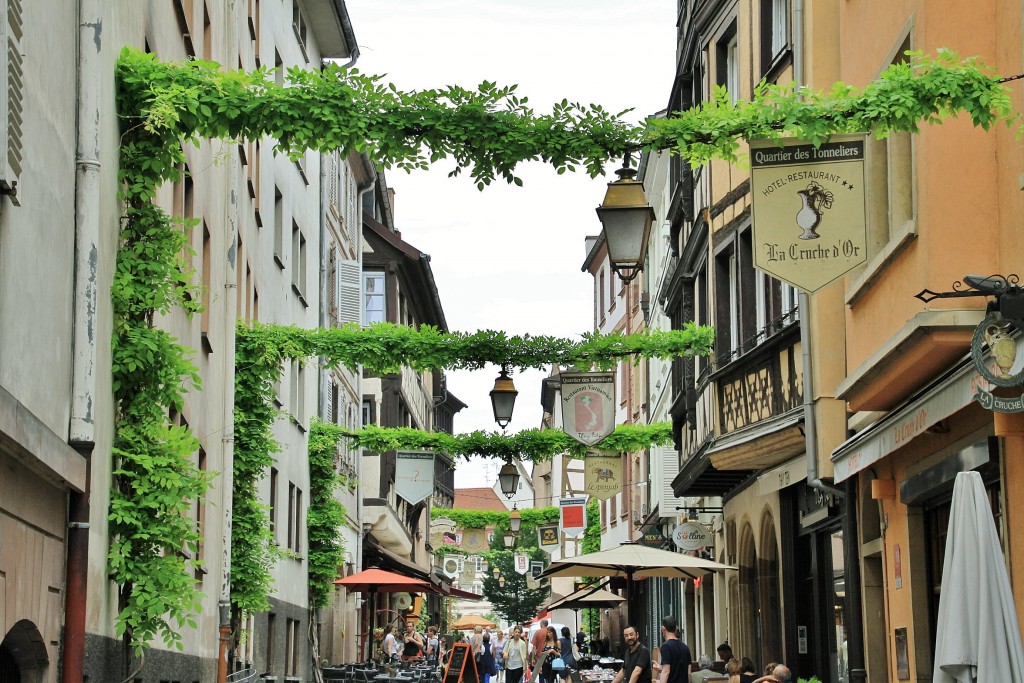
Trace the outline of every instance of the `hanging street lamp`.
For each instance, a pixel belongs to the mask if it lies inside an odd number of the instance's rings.
[[[521,513],[517,510],[517,505],[514,505],[513,509],[510,514],[509,525],[511,530],[514,534],[518,534],[521,529],[522,519]]]
[[[625,283],[633,280],[643,269],[654,212],[645,197],[642,182],[635,179],[637,171],[629,167],[630,157],[628,151],[623,160],[623,167],[615,172],[620,179],[609,183],[603,203],[596,210],[603,227],[609,259],[612,268]]]
[[[499,484],[503,494],[509,499],[517,494],[520,477],[517,467],[510,461],[506,461],[504,465],[500,468],[498,475]]]
[[[490,394],[495,422],[504,430],[510,422],[512,417],[515,400],[519,392],[515,388],[513,381],[509,376],[507,367],[503,366]]]

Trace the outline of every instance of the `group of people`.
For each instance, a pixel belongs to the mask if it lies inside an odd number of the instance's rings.
[[[500,629],[492,639],[491,631],[478,627],[462,640],[470,646],[481,683],[567,683],[579,667],[582,639],[579,633],[574,640],[568,627],[562,627],[560,634],[545,618],[528,644],[521,626],[515,625],[507,641]],[[657,683],[705,683],[707,679],[725,674],[729,683],[789,683],[793,675],[784,664],[771,662],[759,673],[749,657],[736,658],[727,642],[719,646],[717,662],[703,655],[694,667],[690,648],[679,637],[678,622],[671,615],[661,621],[660,661],[653,661],[649,649],[642,644],[635,627],[627,626],[623,632],[626,649],[621,667],[611,683],[653,683],[653,676],[657,674]],[[447,638],[439,638],[435,626],[428,627],[425,637],[416,631],[414,622],[408,621],[403,635],[386,628],[383,650],[391,662],[418,660],[430,664],[445,663],[453,645]],[[527,681],[523,677],[528,671],[532,672]]]
[[[405,632],[400,634],[396,628],[390,625],[386,626],[382,649],[386,659],[391,663],[397,663],[401,661],[423,661],[429,664],[436,665],[439,660],[441,649],[441,643],[438,637],[436,627],[432,626],[428,627],[425,637],[416,630],[414,621],[407,621]]]
[[[641,643],[634,627],[628,626],[624,629],[623,636],[627,647],[622,667],[611,683],[647,683],[652,680],[652,672],[657,673],[658,683],[703,683],[709,678],[725,673],[729,678],[729,683],[789,683],[792,679],[791,671],[784,664],[770,663],[760,675],[749,658],[735,659],[729,644],[724,644],[718,647],[719,660],[713,663],[709,657],[700,657],[697,671],[692,671],[692,655],[688,646],[679,639],[679,631],[676,619],[670,616],[663,618],[661,628],[663,642],[660,647],[660,661],[653,663],[649,650]]]
[[[556,683],[556,678],[564,683],[577,671],[580,652],[578,642],[572,638],[570,628],[563,626],[560,633],[545,619],[540,622],[540,627],[534,635],[530,655],[530,663],[533,670],[529,683]],[[512,680],[505,683],[514,683]]]

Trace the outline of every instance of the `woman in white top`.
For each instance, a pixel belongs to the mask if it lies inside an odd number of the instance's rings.
[[[396,663],[400,661],[400,646],[395,634],[393,626],[389,625],[385,627],[385,636],[383,641],[382,648],[386,661]]]

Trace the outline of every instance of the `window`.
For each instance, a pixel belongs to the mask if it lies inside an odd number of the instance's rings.
[[[913,241],[917,234],[915,196],[913,140],[911,134],[893,132],[883,140],[869,134],[865,139],[865,188],[867,196],[872,198],[866,207],[867,251],[868,263],[860,268],[858,276],[847,287],[846,304],[853,306],[861,295],[876,281],[880,270]],[[902,63],[908,59],[905,53],[912,48],[909,35],[900,44],[891,60],[892,64]]]
[[[211,294],[213,286],[212,279],[212,259],[211,236],[209,228],[204,219],[201,260],[201,274],[202,280],[201,284],[202,310],[200,314],[200,331],[202,347],[206,353],[212,353],[213,347],[210,338]]]
[[[203,29],[203,58],[207,60],[214,60],[213,49],[213,37],[212,26],[210,18],[208,5],[204,2],[203,9],[203,20],[204,24]]]
[[[193,562],[194,580],[201,582],[207,571],[204,566],[205,558],[205,546],[206,496],[199,496],[195,502],[194,513],[199,539],[197,543],[196,554]],[[200,448],[198,452],[197,467],[200,473],[205,475],[207,468],[207,455],[204,449]]]
[[[283,196],[279,188],[275,185],[274,226],[274,249],[273,256],[280,269],[284,269],[284,215],[284,205]]]
[[[386,313],[385,278],[384,273],[380,271],[368,271],[363,274],[365,292],[364,315],[364,325],[387,321]]]
[[[276,635],[276,613],[269,612],[267,618],[267,624],[266,645],[265,649],[266,655],[266,671],[273,671],[275,662],[275,653],[274,646]]]
[[[306,240],[298,224],[293,219],[292,226],[292,254],[291,261],[292,283],[293,290],[299,297],[304,306],[308,305],[305,299],[305,290],[307,281],[306,244]]]
[[[293,18],[292,22],[294,34],[305,57],[306,55],[306,48],[307,28],[306,23],[299,5],[298,0],[293,0]]]
[[[269,526],[275,545],[276,543],[277,502],[278,494],[278,470],[271,467],[269,480],[270,484],[269,505]]]
[[[22,4],[24,0],[7,0],[3,15],[6,20],[5,45],[0,46],[0,64],[6,85],[6,91],[0,99],[0,134],[2,141],[0,164],[0,190],[11,197],[13,202],[17,204],[17,187],[23,159],[23,60],[24,51],[21,43],[23,31]]]
[[[603,324],[605,320],[606,302],[605,270],[602,268],[599,274],[599,299],[598,320],[600,324]]]
[[[760,36],[761,44],[761,66],[762,74],[766,74],[771,68],[780,54],[786,50],[789,44],[788,11],[788,0],[761,0],[761,32]]]
[[[193,31],[192,26],[194,19],[194,0],[174,0],[174,10],[186,55],[193,58],[196,57],[196,54],[192,38]]]
[[[717,84],[726,88],[729,94],[730,101],[734,103],[738,101],[740,92],[739,79],[739,65],[738,42],[735,20],[716,43],[716,66]]]
[[[294,552],[299,553],[301,549],[302,490],[293,483],[289,481],[288,524],[287,547]]]
[[[867,172],[870,196],[875,197],[875,201],[869,202],[868,213],[868,243],[869,257],[877,254],[909,224],[913,223],[915,217],[914,198],[912,136],[908,132],[894,133],[881,140],[869,135],[866,139]],[[904,63],[908,58],[905,54],[911,47],[909,36],[899,47],[892,64]]]
[[[285,664],[285,676],[296,676],[298,673],[299,651],[301,643],[298,620],[297,619],[286,619],[286,641]]]

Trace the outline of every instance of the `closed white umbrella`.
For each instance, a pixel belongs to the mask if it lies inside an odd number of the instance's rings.
[[[976,472],[962,472],[957,475],[951,505],[944,560],[932,683],[972,683],[976,682],[1024,683],[1024,652],[1009,579],[988,498],[980,474]]]

